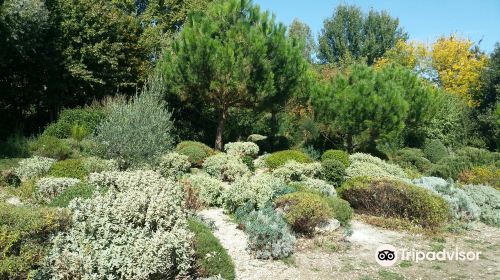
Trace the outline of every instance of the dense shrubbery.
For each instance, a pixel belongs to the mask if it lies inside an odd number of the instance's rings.
[[[173,123],[171,119],[171,113],[165,109],[165,105],[159,96],[161,89],[158,81],[154,80],[144,87],[142,94],[133,98],[130,102],[118,101],[111,103],[108,109],[109,113],[106,119],[101,122],[97,128],[97,133],[96,138],[100,145],[100,153],[105,157],[112,158],[118,161],[121,166],[139,166],[143,164],[152,164],[156,162],[160,156],[172,148],[174,139],[173,134]]]
[[[220,153],[209,157],[205,159],[202,166],[204,171],[210,175],[215,177],[221,180],[230,182],[234,181],[250,172],[249,168],[243,163],[241,159],[235,156],[230,155],[222,153]]]
[[[350,205],[347,201],[337,197],[329,197],[331,198],[327,198],[327,202],[333,213],[333,217],[339,221],[341,225],[345,226],[349,224],[352,218],[353,212],[353,210]]]
[[[196,190],[200,200],[207,206],[221,206],[223,202],[222,195],[225,190],[229,188],[228,184],[216,178],[214,178],[205,173],[201,173],[191,174],[185,179],[184,183],[188,184]]]
[[[322,161],[323,175],[324,179],[335,186],[340,186],[343,182],[346,175],[345,166],[343,163],[337,160],[332,159],[329,159]]]
[[[431,169],[430,174],[444,178],[450,178],[457,179],[460,173],[471,169],[475,166],[489,165],[500,166],[500,153],[492,152],[482,149],[471,147],[465,147],[456,151],[455,155],[451,155],[443,158]]]
[[[155,276],[163,279],[176,277],[176,275],[187,275],[191,265],[191,235],[187,228],[186,214],[182,208],[183,195],[181,187],[153,172],[136,171],[125,173],[120,176],[120,172],[114,172],[108,181],[113,181],[116,186],[105,193],[86,200],[78,199],[71,202],[69,207],[72,211],[72,226],[67,232],[58,234],[53,240],[53,246],[49,254],[43,272],[45,278],[86,278],[91,277],[106,278],[112,275],[117,278],[138,279],[150,279]],[[75,262],[82,265],[74,267]]]
[[[406,148],[398,150],[391,158],[391,161],[405,169],[410,169],[419,172],[425,173],[429,171],[432,167],[432,163],[426,158],[424,154],[420,149],[412,148]]]
[[[111,159],[109,160],[103,159],[96,157],[86,157],[88,158],[83,158],[82,161],[83,166],[88,173],[95,173],[107,171],[118,171],[119,166],[118,165],[118,164],[115,160]]]
[[[376,177],[399,178],[405,178],[407,177],[405,173],[402,168],[396,165],[391,164],[384,161],[379,158],[366,154],[360,153],[356,153],[350,156],[350,161],[351,163],[347,169],[346,168],[347,177],[351,178],[358,177],[368,176],[369,177]]]
[[[495,226],[500,227],[500,191],[494,189],[488,186],[480,185],[467,185],[464,189],[465,191],[480,208],[481,210],[481,214],[480,218],[484,223]]]
[[[301,233],[312,234],[316,226],[332,217],[332,211],[326,200],[317,194],[305,192],[295,192],[279,197],[276,201],[276,207],[280,208],[284,213],[284,217],[294,230]]]
[[[433,139],[426,141],[423,148],[423,154],[424,152],[426,158],[431,161],[431,162],[436,163],[448,155],[448,151],[441,141]]]
[[[286,257],[292,254],[295,241],[295,238],[289,229],[287,224],[281,215],[277,213],[273,208],[267,207],[257,211],[253,211],[246,216],[244,220],[245,233],[248,235],[248,249],[255,254],[255,257],[261,259],[278,259]]]
[[[81,159],[66,159],[68,160],[59,161],[53,164],[49,171],[49,175],[55,177],[63,177],[83,179],[89,174],[83,163]]]
[[[71,154],[71,148],[69,144],[64,140],[51,136],[42,136],[30,143],[29,148],[33,155],[52,158],[60,160],[68,158]]]
[[[339,195],[350,203],[353,208],[375,215],[403,218],[411,221],[424,227],[435,228],[442,226],[448,220],[449,214],[449,208],[448,204],[444,199],[428,190],[394,179],[373,179],[365,177],[361,177],[346,181],[338,191]]]
[[[168,177],[178,178],[184,174],[184,173],[188,172],[191,165],[186,155],[182,155],[175,152],[172,152],[162,156],[159,161],[158,170],[163,176]]]
[[[67,207],[72,200],[76,198],[91,198],[94,193],[96,189],[95,187],[84,183],[81,183],[76,185],[65,188],[62,192],[53,199],[51,201],[47,206],[54,207]]]
[[[72,129],[74,125],[78,125],[83,127],[86,130],[92,133],[105,116],[105,112],[101,108],[93,107],[78,109],[67,109],[62,111],[59,116],[57,121],[49,125],[44,131],[43,135],[49,136],[53,136],[59,138],[69,138],[72,134]]]
[[[234,142],[230,143],[227,143],[224,147],[224,149],[228,155],[231,155],[239,157],[248,156],[254,157],[255,156],[259,153],[259,147],[255,143],[249,142]]]
[[[50,177],[46,177],[41,179],[36,183],[37,191],[37,195],[40,199],[46,203],[48,203],[60,194],[65,190],[69,188],[79,184],[81,182],[79,179],[71,178],[62,178]]]
[[[310,178],[306,178],[305,180],[298,182],[294,183],[297,184],[301,184],[300,189],[307,191],[320,193],[321,194],[325,196],[336,196],[336,194],[335,187],[327,182],[323,180]]]
[[[487,166],[476,166],[469,170],[465,170],[461,172],[458,176],[458,180],[463,183],[468,184],[481,184],[490,185],[500,191],[500,168],[493,165],[489,165]]]
[[[188,227],[191,232],[194,233],[194,244],[196,268],[197,277],[202,278],[214,276],[218,276],[218,275],[224,279],[231,280],[235,279],[235,269],[233,261],[221,244],[208,227],[199,221],[191,217],[188,221]]]
[[[269,168],[274,169],[285,164],[287,162],[293,160],[299,163],[308,163],[312,161],[310,157],[304,153],[300,151],[294,150],[283,150],[285,151],[280,151],[272,153],[271,155],[266,158],[266,163]]]
[[[200,142],[190,141],[184,141],[179,143],[176,147],[176,151],[180,154],[187,155],[190,163],[194,166],[200,167],[205,159],[210,156],[214,154],[214,150],[204,144]]]
[[[321,161],[331,160],[335,160],[339,161],[346,167],[348,167],[350,162],[349,159],[349,155],[347,152],[340,150],[326,150],[321,157]]]
[[[321,164],[317,163],[318,162],[312,163],[299,163],[293,160],[287,162],[281,166],[277,168],[272,171],[273,176],[280,178],[287,182],[300,181],[304,180],[308,178],[319,178],[323,176],[323,170]]]
[[[22,179],[30,179],[42,176],[48,173],[51,167],[55,163],[54,159],[42,157],[34,156],[34,157],[21,160],[18,164],[18,167],[14,168],[14,173]]]
[[[46,248],[52,235],[64,229],[68,223],[68,218],[66,214],[55,209],[28,207],[20,207],[7,204],[0,202],[0,279],[31,279],[30,271],[39,268],[42,263],[46,252]]]

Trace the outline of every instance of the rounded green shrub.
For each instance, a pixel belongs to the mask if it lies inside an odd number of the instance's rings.
[[[427,228],[437,228],[441,226],[450,218],[449,214],[450,212],[448,204],[442,197],[428,190],[396,179],[384,178],[359,177],[346,181],[338,191],[339,196],[349,202],[353,208],[365,212],[378,216],[386,216],[406,219]]]
[[[176,147],[176,151],[180,154],[188,156],[188,160],[193,166],[200,167],[205,159],[211,155],[215,154],[214,150],[206,145],[200,142],[192,141],[184,141],[179,143]]]
[[[426,158],[431,161],[431,162],[436,163],[440,160],[448,155],[448,151],[444,144],[439,140],[435,139],[430,139],[425,142],[423,149],[423,153],[424,153]]]
[[[331,149],[326,151],[325,151],[321,157],[321,161],[332,160],[336,160],[341,162],[345,167],[349,166],[350,161],[349,160],[349,155],[347,152],[340,150],[335,150]]]
[[[273,169],[285,164],[287,162],[293,160],[299,163],[307,163],[312,162],[312,160],[308,155],[303,152],[296,150],[286,150],[282,151],[274,152],[266,158],[266,163],[269,168]]]
[[[406,148],[398,150],[391,158],[391,161],[396,164],[406,169],[417,170],[415,171],[427,173],[432,167],[432,163],[427,159],[425,157],[424,153],[420,149],[412,148]]]
[[[457,179],[458,176],[462,171],[472,169],[473,165],[466,157],[462,156],[448,156],[443,158],[436,164],[432,167],[430,171],[429,170],[430,175],[448,179],[448,178]]]
[[[343,182],[346,175],[345,166],[343,163],[337,160],[333,159],[329,159],[322,161],[321,166],[322,164],[324,179],[329,182],[335,186],[340,186]]]
[[[332,217],[332,212],[325,198],[318,194],[306,192],[293,192],[280,197],[276,200],[276,207],[281,208],[284,213],[284,217],[288,224],[290,224],[293,230],[310,235],[314,230],[316,226]]]
[[[471,164],[475,166],[484,165],[494,165],[500,168],[500,153],[496,152],[491,152],[487,150],[473,147],[464,147],[459,149],[455,152],[458,157],[462,157],[468,160]]]
[[[55,177],[66,177],[71,178],[84,179],[89,173],[80,159],[66,159],[68,160],[58,161],[52,165],[48,175]]]
[[[348,225],[352,218],[353,212],[353,210],[350,205],[347,201],[337,197],[331,197],[327,199],[328,204],[332,210],[333,214],[333,217],[339,221],[342,226],[344,226]]]
[[[192,218],[188,220],[188,228],[194,235],[194,243],[196,270],[197,277],[204,278],[218,275],[224,279],[230,280],[235,279],[235,267],[233,261],[219,241],[213,234],[209,228],[198,220]]]
[[[71,148],[69,144],[65,141],[57,138],[53,136],[42,136],[37,139],[29,144],[29,148],[32,154],[38,156],[52,158],[56,159],[61,160],[68,158],[71,154]]]
[[[74,125],[78,125],[84,128],[88,133],[92,133],[96,128],[101,121],[105,116],[105,112],[101,108],[94,107],[90,107],[86,108],[68,109],[62,111],[57,121],[47,126],[42,135],[51,136],[59,138],[69,138],[72,134],[72,129]]]

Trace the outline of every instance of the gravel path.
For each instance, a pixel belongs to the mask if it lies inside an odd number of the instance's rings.
[[[235,264],[237,279],[271,279],[275,280],[282,279],[300,279],[297,269],[292,266],[288,266],[281,261],[265,260],[259,260],[252,257],[246,249],[247,245],[247,238],[243,231],[236,228],[236,224],[231,221],[228,216],[223,213],[222,209],[204,209],[199,214],[205,218],[212,220],[217,228],[213,233],[220,241],[222,245],[228,252]]]

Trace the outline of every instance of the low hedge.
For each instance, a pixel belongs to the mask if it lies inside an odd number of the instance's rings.
[[[312,162],[312,160],[308,155],[303,152],[296,150],[285,150],[281,151],[275,152],[269,155],[266,159],[266,164],[270,169],[274,169],[284,164],[289,161],[293,160],[299,163],[307,163]]]
[[[348,201],[353,208],[379,216],[386,216],[407,219],[417,224],[427,228],[437,228],[444,224],[449,218],[449,208],[448,204],[444,199],[428,190],[419,187],[396,179],[359,177],[345,182],[338,191],[339,196]]]
[[[198,277],[202,278],[220,275],[224,279],[230,280],[235,278],[235,269],[233,261],[221,244],[208,227],[196,219],[190,218],[188,221],[188,227],[190,231],[194,233],[195,265]]]
[[[326,151],[325,151],[321,157],[321,161],[332,160],[337,160],[344,164],[345,167],[349,166],[349,155],[347,152],[340,150],[335,150],[331,149]]]

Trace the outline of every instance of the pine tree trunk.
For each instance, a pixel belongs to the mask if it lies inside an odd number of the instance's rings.
[[[218,127],[217,127],[215,143],[215,148],[218,150],[222,150],[223,146],[223,138],[222,140],[224,128],[227,116],[227,114],[224,109],[220,114],[218,122]]]

